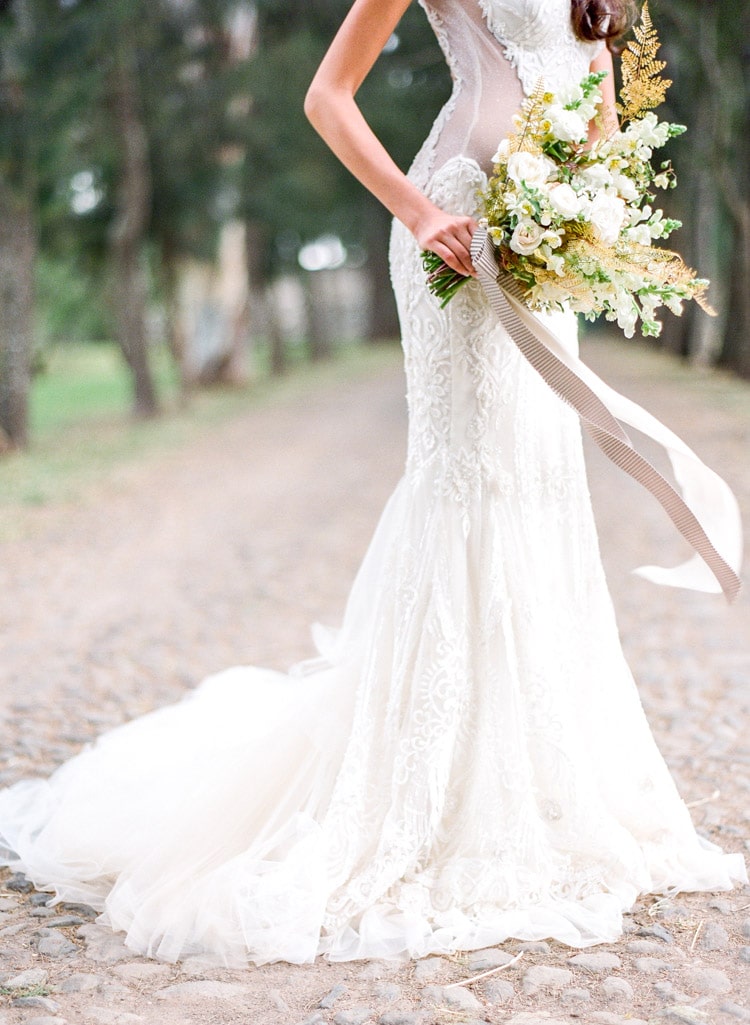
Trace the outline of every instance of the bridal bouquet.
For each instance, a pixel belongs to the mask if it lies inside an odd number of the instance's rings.
[[[681,224],[653,207],[654,188],[674,188],[675,176],[668,161],[653,168],[653,152],[686,129],[681,125],[659,121],[652,109],[661,103],[671,82],[660,75],[666,64],[654,58],[660,45],[645,4],[641,21],[622,56],[622,87],[618,109],[621,126],[603,133],[590,147],[587,142],[589,122],[597,118],[604,73],[588,74],[579,85],[551,94],[541,81],[515,117],[515,131],[500,144],[493,158],[494,172],[480,198],[484,224],[496,247],[499,267],[525,285],[525,303],[533,310],[571,309],[592,320],[602,313],[632,338],[639,317],[642,335],[657,336],[662,328],[654,313],[662,304],[679,315],[684,300],[695,299],[708,313],[713,313],[703,297],[709,282],[694,275],[678,254],[651,244],[666,237]],[[430,290],[446,305],[468,278],[448,268],[435,253],[426,252],[422,255]]]

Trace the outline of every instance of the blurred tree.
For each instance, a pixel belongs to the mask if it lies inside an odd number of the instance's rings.
[[[717,321],[708,321],[697,309],[687,309],[681,319],[668,321],[664,342],[682,354],[703,361],[717,361],[750,378],[750,43],[750,7],[727,0],[716,0],[709,4],[694,0],[660,0],[653,13],[661,25],[670,74],[675,83],[668,96],[669,116],[688,125],[690,132],[674,142],[672,153],[680,181],[677,191],[669,197],[669,204],[684,221],[686,228],[674,238],[676,246],[699,271],[713,280],[712,297],[720,315]]]
[[[33,134],[29,130],[29,100],[24,51],[31,33],[32,12],[27,2],[17,2],[13,7],[5,1],[0,8],[0,234],[0,447],[25,447],[28,439],[28,398],[32,344],[33,306],[33,280],[36,239],[34,211],[34,173]]]
[[[231,100],[229,80],[224,77],[229,44],[228,20],[237,0],[22,0],[11,0],[11,12],[23,3],[32,24],[24,46],[3,45],[3,54],[16,53],[28,86],[24,110],[26,149],[34,148],[42,247],[51,255],[62,254],[99,285],[107,298],[115,334],[133,376],[135,412],[151,416],[159,407],[149,363],[146,312],[149,288],[156,275],[169,300],[174,291],[174,267],[178,255],[213,255],[220,222],[227,216],[224,142],[226,110]],[[0,132],[16,132],[9,105],[0,112]]]

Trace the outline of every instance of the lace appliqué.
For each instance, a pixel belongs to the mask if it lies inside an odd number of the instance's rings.
[[[503,47],[505,55],[515,68],[527,95],[533,90],[538,80],[542,78],[549,89],[555,90],[572,81],[577,81],[588,72],[590,64],[602,49],[603,43],[590,43],[577,38],[572,27],[570,13],[570,0],[477,0],[483,12],[488,28]]]

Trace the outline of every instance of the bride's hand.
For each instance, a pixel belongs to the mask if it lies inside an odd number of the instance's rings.
[[[412,230],[422,249],[436,253],[450,268],[461,274],[475,277],[476,273],[471,260],[470,250],[472,236],[479,226],[473,217],[448,214],[436,208],[422,217]]]

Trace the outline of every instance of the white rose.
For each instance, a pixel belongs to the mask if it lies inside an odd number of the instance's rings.
[[[507,171],[509,178],[515,182],[533,186],[543,184],[554,170],[554,166],[550,160],[543,156],[536,156],[528,152],[522,151],[511,154],[507,161]]]
[[[546,118],[549,122],[551,133],[560,140],[574,142],[583,141],[588,135],[588,124],[577,110],[569,110],[558,104],[553,104],[546,110]]]
[[[551,186],[548,195],[549,201],[554,210],[561,216],[566,219],[570,219],[576,217],[581,208],[581,201],[576,193],[569,184],[563,183],[558,183]]]
[[[589,218],[601,241],[605,245],[613,245],[618,237],[626,215],[626,207],[624,201],[612,190],[605,190],[598,193],[592,201]]]
[[[541,226],[533,222],[520,222],[514,231],[509,244],[512,250],[521,255],[530,255],[536,250],[542,241],[544,231]]]
[[[504,163],[508,158],[510,154],[510,140],[505,137],[500,143],[495,153],[492,158],[492,164]]]
[[[594,164],[580,172],[580,176],[587,187],[597,189],[604,188],[612,183],[612,174],[603,164]]]

